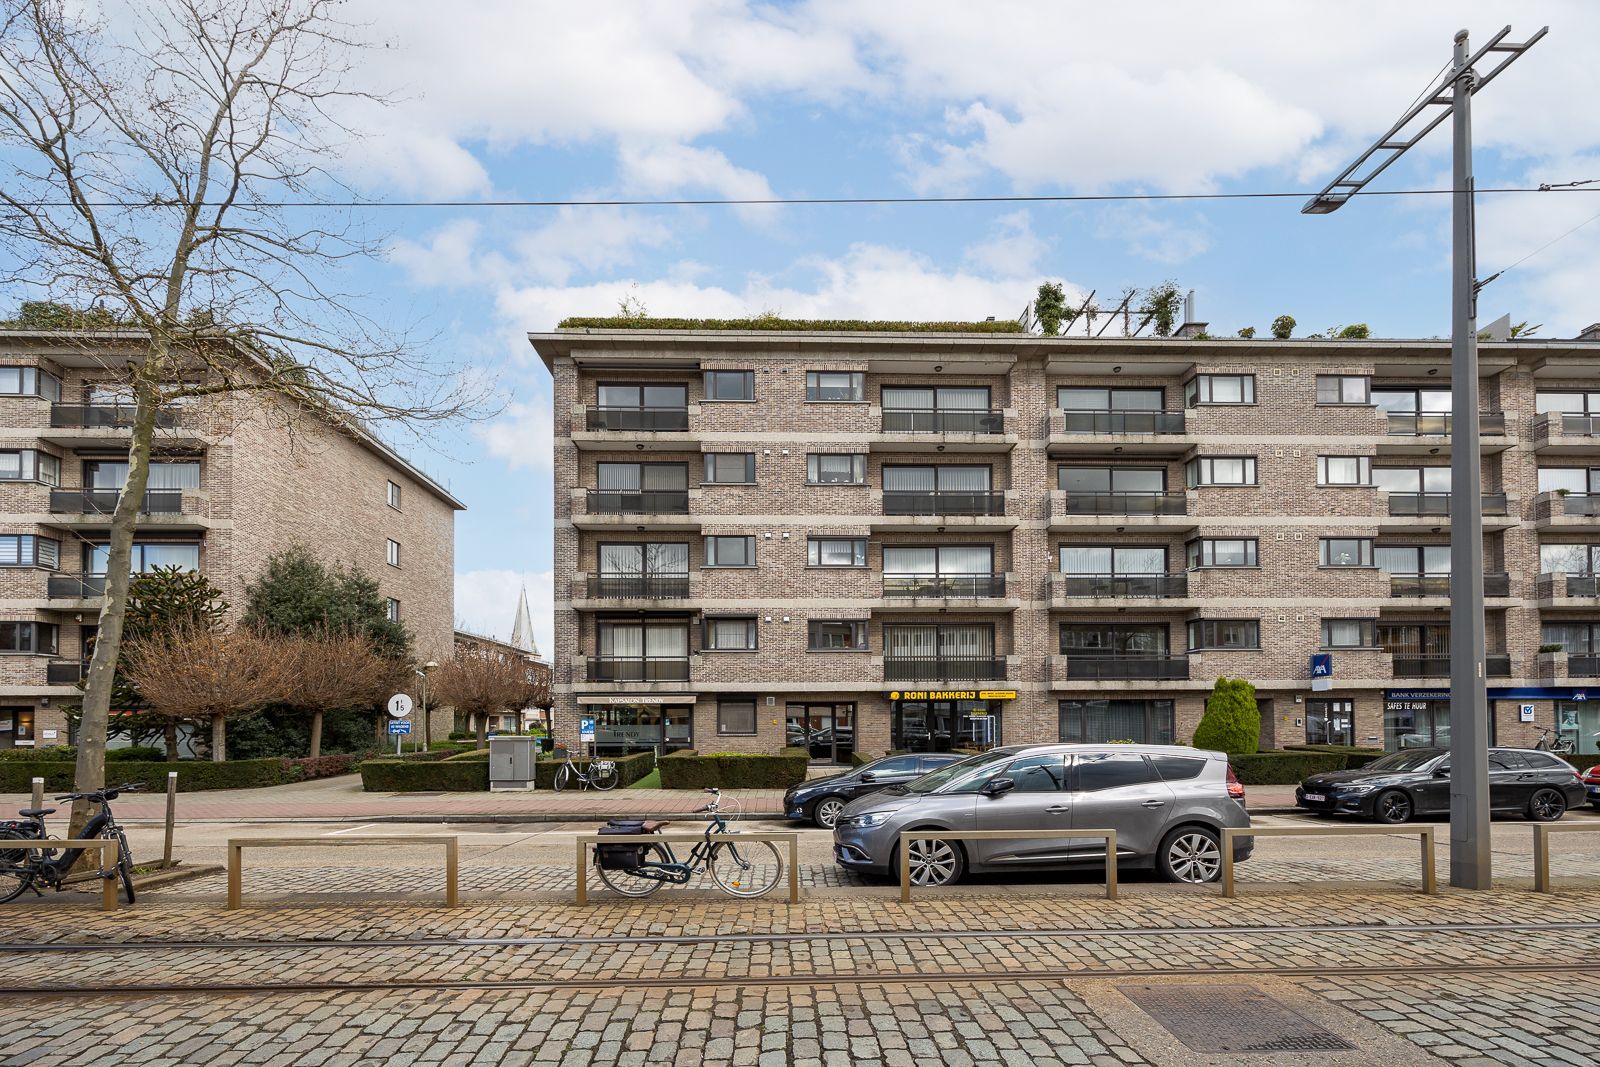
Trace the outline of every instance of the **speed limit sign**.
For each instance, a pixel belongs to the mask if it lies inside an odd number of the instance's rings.
[[[408,717],[413,709],[413,702],[410,696],[404,693],[397,693],[391,697],[387,703],[387,708],[389,715],[397,719]]]

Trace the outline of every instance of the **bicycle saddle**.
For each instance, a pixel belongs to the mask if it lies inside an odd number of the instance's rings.
[[[29,818],[41,818],[53,813],[58,809],[50,808],[41,808],[39,809],[25,809],[19,810],[19,815]]]
[[[647,833],[655,833],[670,825],[670,821],[666,820],[647,820],[642,823],[642,832]]]

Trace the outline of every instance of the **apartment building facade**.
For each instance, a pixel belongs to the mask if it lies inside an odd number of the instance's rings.
[[[572,744],[587,720],[602,750],[766,751],[797,743],[830,763],[861,753],[1052,741],[1188,741],[1218,676],[1251,680],[1263,708],[1262,746],[1323,742],[1401,748],[1448,742],[1450,370],[1448,342],[1203,339],[1045,338],[1031,335],[581,330],[530,335],[555,380],[555,731]],[[1486,622],[1493,737],[1501,744],[1530,744],[1549,727],[1594,750],[1600,691],[1600,329],[1575,339],[1481,345]]]
[[[166,565],[198,570],[222,591],[232,617],[242,610],[246,589],[270,556],[292,545],[304,545],[326,562],[357,566],[376,579],[392,614],[411,628],[422,661],[449,657],[453,646],[453,517],[464,506],[439,484],[373,437],[337,430],[315,418],[288,419],[251,394],[222,394],[163,409],[134,551],[135,573]],[[85,334],[0,330],[0,749],[70,743],[65,707],[76,703],[103,601],[110,519],[125,480],[132,406],[109,369],[139,353],[136,334]],[[449,712],[441,712],[434,725],[441,737],[449,728]]]

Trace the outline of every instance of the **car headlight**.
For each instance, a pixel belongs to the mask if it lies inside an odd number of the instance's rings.
[[[1372,791],[1376,787],[1370,784],[1360,783],[1350,783],[1333,786],[1331,791],[1342,795],[1362,795]]]
[[[853,827],[868,828],[883,824],[888,818],[891,813],[886,811],[870,812],[837,820],[839,825],[848,825]]]

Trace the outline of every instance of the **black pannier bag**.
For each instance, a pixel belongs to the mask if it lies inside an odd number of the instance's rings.
[[[635,870],[641,865],[646,845],[630,844],[626,845],[598,845],[595,849],[595,861],[598,867],[608,870]],[[644,833],[643,820],[611,820],[597,831],[598,836],[632,836]]]

